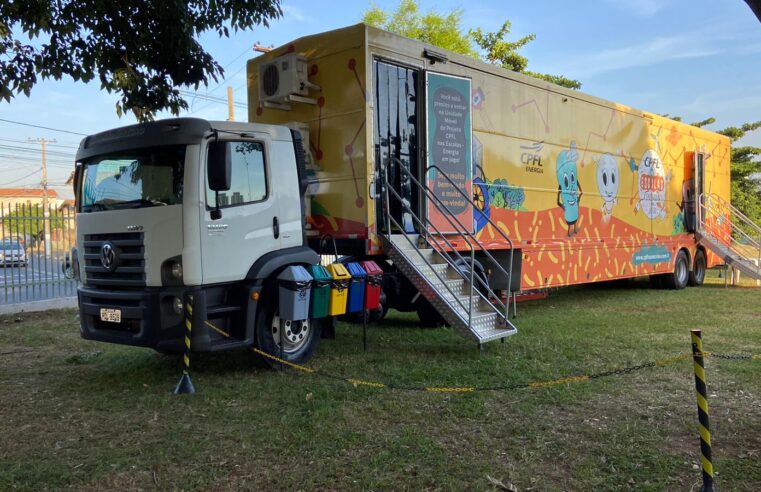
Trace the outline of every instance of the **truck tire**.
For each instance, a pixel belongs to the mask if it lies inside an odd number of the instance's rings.
[[[416,302],[416,311],[422,327],[429,328],[436,328],[446,326],[447,323],[434,307],[421,295]]]
[[[707,264],[706,257],[702,250],[697,250],[693,264],[693,267],[689,274],[688,283],[691,286],[699,286],[703,284],[705,279]]]
[[[319,343],[321,328],[321,322],[317,320],[281,320],[278,311],[278,285],[273,282],[265,287],[260,304],[261,308],[257,310],[254,342],[256,348],[266,353],[292,363],[302,364],[308,361],[313,355]],[[279,369],[282,365],[272,358],[261,356],[266,365],[274,369]],[[280,346],[281,335],[283,342],[283,348],[282,353]]]
[[[664,283],[667,288],[675,290],[679,290],[684,289],[687,285],[689,277],[689,263],[687,255],[683,250],[680,250],[676,257],[674,265],[674,272],[670,274],[665,275],[664,279]]]

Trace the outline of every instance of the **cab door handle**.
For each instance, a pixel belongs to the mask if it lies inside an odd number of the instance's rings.
[[[275,239],[279,239],[279,221],[277,216],[276,216],[274,217],[273,218],[273,234]]]

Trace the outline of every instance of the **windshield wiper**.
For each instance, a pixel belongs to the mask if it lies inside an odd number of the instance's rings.
[[[119,208],[137,208],[149,206],[167,206],[168,204],[159,200],[151,199],[140,198],[140,199],[131,200],[123,202],[119,204]]]
[[[108,205],[104,203],[99,202],[95,202],[95,203],[88,204],[83,206],[83,211],[87,212],[94,211],[104,210],[108,208]]]

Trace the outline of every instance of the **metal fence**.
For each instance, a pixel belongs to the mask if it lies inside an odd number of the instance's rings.
[[[58,208],[50,206],[46,208],[41,205],[0,203],[0,274],[2,278],[2,292],[0,292],[0,304],[8,304],[72,296],[76,295],[76,281],[70,278],[67,268],[69,261],[69,254],[76,241],[76,224],[74,211],[68,207]]]

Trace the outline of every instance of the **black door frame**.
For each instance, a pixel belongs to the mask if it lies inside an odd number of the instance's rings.
[[[425,78],[426,68],[421,65],[417,65],[373,53],[372,57],[373,69],[371,80],[373,85],[372,89],[373,101],[375,102],[377,94],[375,67],[376,62],[384,63],[407,69],[417,71],[415,111],[417,175],[414,177],[425,186],[425,169],[427,165],[425,142],[427,137],[423,112],[424,108],[422,104],[425,100],[426,95]],[[382,184],[383,174],[382,163],[376,151],[375,135],[378,129],[373,129],[373,148],[374,172],[377,177],[376,182],[381,184],[376,188],[379,192]],[[418,189],[416,198],[418,215],[424,223],[426,212],[424,194]],[[376,223],[379,231],[385,226],[385,219],[382,214],[383,205],[380,201],[376,201]],[[371,121],[375,122],[378,109],[375,103],[373,108],[374,114]],[[414,227],[419,233],[418,225],[414,223]],[[378,194],[379,199],[383,196]],[[413,190],[418,187],[413,186]]]

